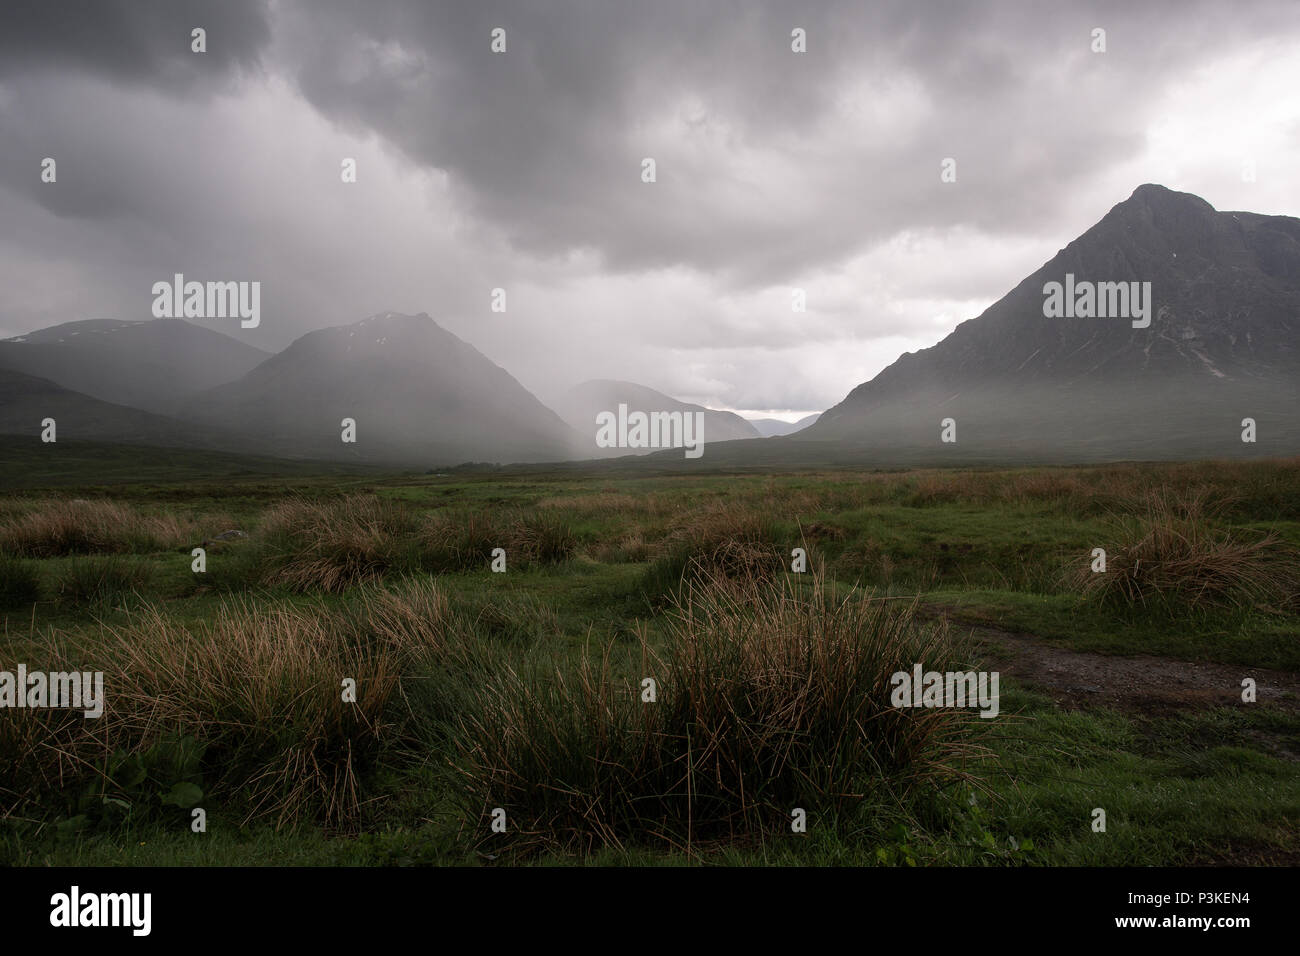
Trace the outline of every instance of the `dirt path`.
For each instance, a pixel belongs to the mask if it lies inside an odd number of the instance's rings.
[[[1161,714],[1177,708],[1227,706],[1268,706],[1300,711],[1300,674],[1239,665],[1187,661],[1147,655],[1129,657],[1074,651],[1050,645],[1035,636],[970,625],[955,625],[959,630],[972,632],[988,659],[985,665],[1051,696],[1059,706],[1069,709],[1105,706],[1148,714]],[[1256,681],[1256,705],[1242,702],[1242,680],[1248,677]]]
[[[986,627],[954,624],[956,630],[972,633],[985,657],[984,665],[1051,697],[1064,710],[1110,707],[1133,716],[1136,723],[1156,724],[1178,710],[1223,706],[1258,707],[1300,714],[1300,674],[1238,665],[1187,661],[1149,655],[1128,657],[1070,650],[1052,645],[1035,636]],[[1193,865],[1270,866],[1300,866],[1300,850],[1285,850],[1269,845],[1233,840],[1229,845],[1198,848],[1189,862]],[[1293,735],[1259,729],[1244,731],[1249,740],[1221,742],[1247,744],[1282,760],[1300,762],[1300,746]],[[1242,702],[1242,680],[1248,676],[1256,681],[1256,704]]]

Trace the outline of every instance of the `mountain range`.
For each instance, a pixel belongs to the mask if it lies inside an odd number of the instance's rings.
[[[904,355],[825,412],[794,423],[757,420],[685,403],[643,385],[606,379],[588,380],[544,404],[507,372],[428,316],[386,312],[350,325],[311,331],[275,355],[181,320],[71,322],[0,342],[0,433],[34,436],[47,416],[57,419],[60,439],[219,449],[276,456],[446,466],[467,462],[551,462],[627,455],[642,450],[596,446],[596,415],[619,409],[703,414],[706,463],[754,466],[1032,460],[1057,462],[1300,454],[1300,218],[1218,211],[1196,196],[1146,184],[982,313],[930,348]],[[1083,298],[1053,309],[1050,289],[1098,289],[1090,314]],[[1246,419],[1252,420],[1256,441],[1241,441]],[[677,459],[681,451],[650,455],[657,464]],[[348,419],[357,440],[342,440]]]
[[[194,396],[180,411],[182,417],[223,429],[235,429],[270,443],[288,457],[359,457],[371,460],[449,465],[468,461],[499,462],[557,461],[575,457],[580,442],[576,433],[509,374],[470,345],[441,327],[427,314],[410,315],[388,312],[352,324],[307,333],[242,377]],[[342,442],[343,419],[355,421],[356,442]]]
[[[699,405],[679,401],[648,387],[628,382],[602,379],[583,382],[553,400],[552,407],[582,436],[581,457],[593,458],[641,453],[648,453],[649,449],[603,448],[597,444],[597,415],[606,412],[616,413],[620,405],[626,405],[629,412],[637,411],[648,414],[658,412],[703,413],[703,436],[706,443],[758,438],[763,436],[752,424],[733,412],[712,410]]]
[[[164,414],[173,413],[178,403],[201,391],[239,378],[270,357],[269,353],[222,334],[178,319],[123,321],[102,319],[66,323],[0,342],[0,367],[50,381],[100,400]]]
[[[748,419],[749,423],[755,428],[762,437],[773,437],[792,434],[810,426],[820,418],[820,413],[815,413],[804,417],[792,423],[770,418],[756,419]]]

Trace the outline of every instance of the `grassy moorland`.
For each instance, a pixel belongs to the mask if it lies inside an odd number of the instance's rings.
[[[97,721],[58,710],[0,710],[0,862],[15,864],[830,864],[1134,864],[1295,863],[1300,804],[1300,462],[1121,465],[1071,469],[947,470],[631,477],[574,473],[312,474],[273,479],[236,469],[172,482],[136,461],[111,463],[94,480],[35,492],[11,479],[0,504],[0,669],[104,671],[107,706]],[[999,669],[1002,712],[989,721],[973,711],[891,708],[889,676],[917,662],[929,670]],[[246,536],[207,544],[206,571],[193,572],[191,549],[232,528]],[[1258,680],[1258,701],[1242,702],[1242,679]],[[1093,548],[1106,549],[1107,571],[1093,572]],[[190,829],[194,807],[206,812],[206,833]],[[807,571],[792,572],[794,548],[807,551]],[[806,811],[807,832],[791,832],[794,809]],[[1106,832],[1092,829],[1096,808],[1106,811]],[[504,551],[505,572],[491,571],[495,548]],[[492,831],[495,809],[504,810],[505,833]],[[150,480],[121,481],[125,467]]]

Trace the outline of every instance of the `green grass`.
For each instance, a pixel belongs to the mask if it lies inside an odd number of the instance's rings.
[[[1074,650],[1120,655],[1153,654],[1187,660],[1201,660],[1300,671],[1300,646],[1296,625],[1289,616],[1248,609],[1179,614],[1162,609],[1147,611],[1124,611],[1093,605],[1074,595],[1015,591],[943,589],[926,593],[926,600],[936,608],[951,609],[957,622],[1036,635],[1047,642]]]
[[[623,474],[611,469],[366,473],[306,465],[276,475],[274,463],[176,452],[131,456],[101,448],[66,449],[99,463],[91,485],[20,448],[0,479],[0,540],[19,541],[26,557],[0,553],[0,669],[58,652],[71,664],[104,660],[110,695],[133,693],[138,706],[108,741],[56,738],[86,763],[42,764],[47,780],[76,779],[76,798],[37,785],[32,769],[0,774],[0,861],[19,865],[1081,865],[1294,862],[1300,826],[1300,718],[1285,707],[1186,709],[1159,714],[1058,708],[1045,694],[1004,681],[1002,719],[975,723],[961,740],[992,753],[929,787],[907,787],[896,769],[870,800],[847,802],[827,796],[842,780],[805,798],[809,832],[772,817],[798,790],[750,791],[753,767],[744,776],[746,810],[685,827],[671,768],[693,761],[697,735],[713,725],[718,753],[764,763],[763,751],[733,750],[735,727],[771,725],[751,696],[767,686],[755,670],[751,691],[728,698],[745,662],[704,629],[705,669],[695,674],[704,700],[731,700],[728,711],[677,711],[670,679],[661,734],[692,739],[689,758],[616,713],[609,686],[636,687],[648,656],[670,662],[690,638],[672,623],[673,599],[693,593],[702,573],[802,593],[807,577],[790,573],[791,549],[806,548],[813,571],[821,569],[829,602],[861,589],[957,622],[1029,634],[1045,643],[1103,655],[1149,655],[1300,671],[1300,612],[1290,591],[1264,588],[1246,598],[1125,602],[1077,585],[1093,548],[1113,553],[1141,539],[1116,532],[1147,519],[1152,494],[1176,508],[1200,493],[1222,504],[1213,513],[1174,517],[1212,560],[1215,543],[1273,538],[1271,557],[1253,565],[1254,553],[1237,550],[1230,579],[1247,588],[1300,551],[1300,466],[1293,462],[766,474]],[[383,703],[365,711],[365,727],[332,710],[339,673],[310,667],[309,641],[263,703],[237,700],[241,685],[205,684],[178,653],[193,639],[230,640],[235,631],[210,628],[234,603],[259,620],[317,621],[330,655],[386,646],[382,635],[419,631],[434,648],[385,658]],[[542,695],[521,727],[561,720],[629,773],[584,783],[653,809],[608,816],[617,840],[584,830],[583,814],[537,800],[534,790],[552,784],[560,754],[483,746],[511,726],[509,704],[556,677],[591,694]],[[210,829],[195,835],[176,806],[160,805],[152,784],[124,784],[120,760],[144,759],[178,728],[199,735],[207,745],[194,778],[202,782]],[[15,770],[54,738],[15,723],[14,711],[0,712],[0,762]],[[374,596],[432,586],[445,609],[374,618]],[[190,570],[195,538],[240,528],[248,538],[208,546],[207,572]],[[496,835],[486,827],[494,799],[507,803],[512,829]],[[1155,596],[1199,593],[1196,576],[1159,584]],[[124,634],[143,656],[128,674],[120,665]],[[491,547],[505,547],[508,571],[492,573]],[[741,800],[728,784],[715,792],[714,807]],[[1201,550],[1177,574],[1197,575],[1206,567]],[[865,753],[845,750],[848,770],[864,771]],[[1106,833],[1089,827],[1093,808],[1107,811]],[[310,796],[292,781],[314,765]],[[500,790],[501,760],[521,774]],[[564,839],[538,835],[563,816]],[[82,535],[77,521],[89,513],[102,524]]]
[[[1262,730],[1275,739],[1299,739],[1300,720],[1274,720],[1238,709],[1220,709],[1162,720],[1159,726],[1109,711],[1061,713],[1043,696],[1014,688],[1004,691],[1005,706],[1018,717],[1002,726],[992,742],[1001,767],[969,803],[972,791],[958,788],[917,800],[907,811],[855,830],[811,808],[808,834],[772,834],[743,845],[705,844],[691,849],[637,846],[586,853],[560,852],[527,859],[531,865],[880,865],[1151,865],[1252,863],[1270,859],[1294,863],[1300,820],[1300,769],[1293,760],[1281,759],[1239,742]],[[222,814],[210,814],[207,834],[157,826],[106,834],[33,833],[33,825],[0,844],[0,863],[57,865],[488,865],[489,845],[476,850],[456,840],[457,819],[427,796],[401,799],[361,837],[334,837],[314,829],[243,828]],[[1093,809],[1106,810],[1106,833],[1092,831]]]

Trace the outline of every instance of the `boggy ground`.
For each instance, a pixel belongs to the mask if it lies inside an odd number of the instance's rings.
[[[1300,463],[1291,462],[630,478],[467,472],[440,475],[237,475],[169,482],[160,463],[147,484],[110,469],[54,492],[15,488],[0,500],[0,668],[103,669],[110,699],[103,721],[66,721],[59,713],[0,711],[0,855],[11,864],[756,864],[977,865],[1294,863],[1300,809],[1300,572]],[[1001,671],[1001,716],[887,708],[888,675],[912,665]],[[192,548],[232,528],[246,536],[208,544],[205,571],[192,571]],[[357,680],[356,703],[341,699],[344,677]],[[1244,677],[1257,681],[1257,701],[1241,700]],[[794,548],[807,552],[807,571],[791,572]],[[793,810],[805,810],[807,832],[791,832]],[[1093,572],[1094,548],[1106,549],[1107,572]],[[207,832],[191,828],[194,808],[205,809]],[[492,831],[494,809],[505,810],[505,833]],[[654,704],[643,699],[646,676],[658,685]],[[490,570],[499,547],[507,570]]]

